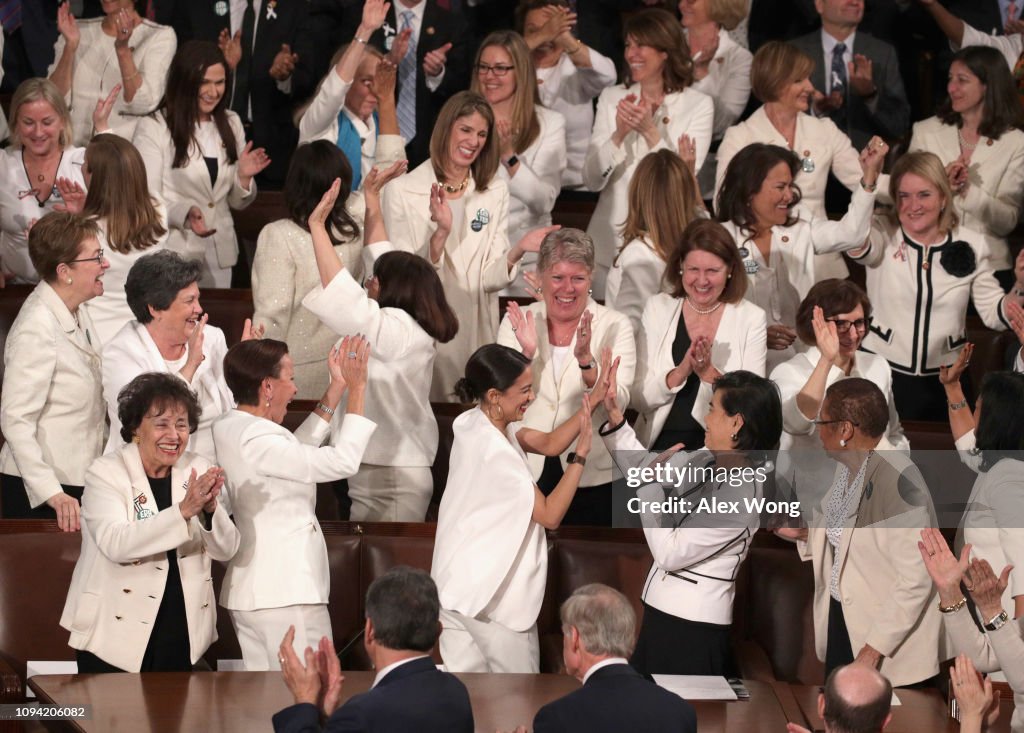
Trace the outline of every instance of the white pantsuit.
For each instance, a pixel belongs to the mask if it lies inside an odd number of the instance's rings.
[[[201,476],[211,464],[196,454],[184,453],[171,470],[172,504],[166,509],[155,512],[156,503],[136,445],[131,443],[96,460],[88,470],[82,502],[82,546],[59,624],[70,632],[69,646],[92,653],[111,665],[130,672],[139,671],[167,583],[167,551],[177,549],[177,559],[186,611],[192,664],[199,660],[217,636],[211,560],[228,561],[239,547],[239,533],[219,500],[208,531],[197,516],[185,521],[179,508],[192,470]]]
[[[230,288],[230,270],[238,260],[238,247],[231,210],[245,208],[256,199],[256,181],[251,181],[248,190],[241,187],[238,175],[238,163],[229,163],[221,142],[218,156],[216,181],[211,182],[208,168],[197,143],[191,144],[187,161],[183,167],[173,168],[175,150],[163,113],[157,112],[139,121],[133,139],[145,163],[150,192],[164,201],[170,230],[166,247],[184,257],[203,263],[200,287]],[[202,211],[207,228],[217,232],[207,237],[199,237],[186,226],[189,209],[194,206]],[[226,111],[239,156],[246,145],[245,134],[240,120],[234,112]],[[214,127],[208,134],[217,134]]]
[[[478,190],[472,176],[460,201],[448,205],[462,209],[461,224],[453,220],[453,228],[440,260],[434,264],[443,285],[448,302],[459,318],[459,331],[452,341],[438,346],[430,395],[431,401],[452,402],[455,381],[462,377],[469,357],[480,346],[495,342],[498,326],[498,292],[509,285],[517,275],[518,266],[509,268],[507,263],[509,194],[507,186],[498,178],[493,179],[485,190]],[[429,201],[431,187],[437,180],[432,161],[428,160],[414,170],[389,183],[383,191],[383,213],[388,234],[397,249],[412,252],[430,261],[430,238],[437,226],[430,220]]]

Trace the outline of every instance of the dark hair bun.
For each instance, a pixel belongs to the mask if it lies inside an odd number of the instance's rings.
[[[478,396],[467,378],[463,377],[457,380],[452,391],[459,399],[463,403],[471,403],[476,401]]]

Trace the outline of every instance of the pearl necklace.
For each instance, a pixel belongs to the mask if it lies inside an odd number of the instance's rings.
[[[684,297],[684,303],[692,310],[699,315],[710,315],[719,309],[723,304],[720,300],[713,306],[706,309],[702,309],[695,306],[689,299]]]
[[[967,150],[972,151],[977,147],[978,143],[969,143],[965,138],[962,132],[962,130],[958,130],[958,139],[961,147]]]

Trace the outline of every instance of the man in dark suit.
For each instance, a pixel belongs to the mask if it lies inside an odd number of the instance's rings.
[[[354,696],[338,709],[343,679],[333,644],[327,637],[323,638],[315,655],[310,647],[305,650],[306,666],[298,659],[293,649],[294,627],[286,634],[280,649],[281,672],[297,703],[273,715],[275,733],[310,733],[314,731],[377,731],[384,733],[473,733],[474,723],[468,693],[464,685],[453,675],[438,670],[429,655],[441,631],[439,616],[440,606],[436,584],[426,572],[399,565],[376,579],[367,590],[364,645],[378,673],[370,691]],[[319,724],[321,711],[328,718],[324,729]]]
[[[395,35],[406,29],[410,31],[408,51],[399,63],[396,103],[401,134],[406,141],[406,152],[410,170],[429,158],[429,143],[435,120],[445,101],[455,93],[469,87],[468,30],[462,15],[443,9],[436,0],[396,0],[390,8],[385,26],[373,35],[371,43],[384,52],[390,51]]]
[[[618,733],[625,730],[634,733],[694,733],[698,730],[694,708],[679,696],[662,688],[640,675],[627,662],[635,640],[635,614],[627,599],[620,592],[601,584],[589,584],[578,589],[562,604],[563,656],[567,672],[584,683],[581,688],[541,708],[533,721],[533,733]]]
[[[238,113],[254,146],[266,148],[272,163],[256,178],[261,186],[278,189],[284,180],[291,154],[297,144],[298,134],[291,115],[295,106],[309,98],[319,80],[315,74],[315,37],[310,27],[308,0],[225,0],[221,2],[176,2],[174,27],[179,39],[194,39],[211,41],[220,45],[233,72],[233,89],[229,89],[232,109]]]
[[[814,0],[822,22],[821,29],[795,39],[792,43],[814,59],[815,65],[811,80],[816,89],[826,95],[814,105],[818,114],[829,116],[851,139],[858,151],[875,135],[891,140],[904,136],[909,128],[910,112],[895,50],[892,46],[857,29],[864,15],[864,0]]]
[[[35,77],[48,77],[48,68],[54,57],[54,45],[58,35],[56,21],[58,4],[57,0],[21,0],[13,3],[6,2],[0,3],[0,14],[4,19],[3,68],[4,72],[2,91],[13,92],[22,81]]]

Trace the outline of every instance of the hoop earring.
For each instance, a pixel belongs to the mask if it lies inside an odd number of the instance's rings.
[[[492,403],[488,408],[488,415],[492,421],[501,421],[504,419],[504,415],[502,406],[498,403]],[[495,418],[493,408],[497,407],[498,411],[498,416],[499,417]]]
[[[847,440],[845,439],[840,439],[839,443],[841,448],[845,448],[847,445]]]

